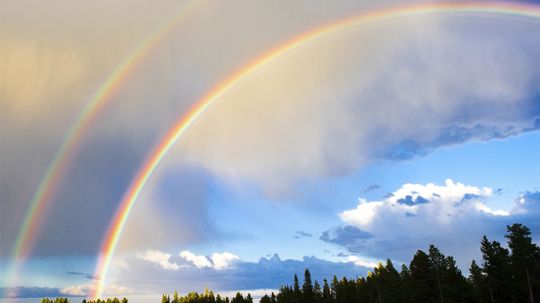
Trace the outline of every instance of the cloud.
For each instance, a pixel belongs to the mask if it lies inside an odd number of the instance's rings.
[[[213,253],[211,257],[212,263],[213,263],[213,267],[217,270],[221,270],[229,268],[236,262],[239,260],[239,257],[230,253],[226,252],[222,253]]]
[[[466,25],[477,25],[474,19],[458,20],[450,17],[406,22],[377,27],[376,31],[351,31],[340,36],[321,40],[299,51],[291,53],[238,83],[193,127],[183,141],[188,159],[231,182],[258,183],[267,194],[286,194],[296,183],[308,179],[350,174],[375,161],[400,161],[428,154],[440,147],[505,138],[528,131],[535,127],[540,111],[536,84],[540,74],[534,66],[540,66],[537,56],[530,50],[540,46],[540,38],[532,38],[534,47],[524,46],[514,34],[529,32],[519,24],[497,20],[488,21],[490,26],[478,24],[472,32]],[[205,138],[213,137],[211,144]]]
[[[197,266],[183,257],[171,258],[171,262],[175,262],[180,265],[188,264],[177,270],[166,269],[151,262],[137,258],[126,257],[125,261],[130,264],[129,268],[114,271],[112,278],[115,281],[133,281],[132,288],[148,293],[179,290],[180,291],[190,291],[207,287],[218,292],[242,289],[247,290],[267,288],[276,289],[285,284],[290,284],[295,273],[302,277],[305,269],[309,268],[313,278],[321,282],[323,278],[331,279],[333,275],[352,277],[366,274],[370,260],[357,258],[349,260],[348,256],[341,261],[330,261],[311,256],[307,256],[299,260],[287,259],[283,260],[276,254],[267,258],[261,258],[256,262],[247,262],[239,259],[233,254],[222,253],[210,255],[212,257],[198,256],[202,258],[197,262],[202,262],[206,266]],[[221,266],[216,255],[219,255],[225,259],[227,264]],[[198,255],[184,253],[183,255],[189,255],[191,260]],[[233,267],[227,265],[232,259],[234,263]],[[367,260],[365,264],[359,260]]]
[[[41,287],[10,287],[6,288],[4,287],[0,287],[0,293],[5,294],[7,298],[36,298],[55,297],[59,297],[64,295],[59,288]]]
[[[179,253],[180,257],[181,257],[190,262],[195,266],[198,268],[213,267],[211,261],[205,256],[200,255],[196,255],[193,253],[185,250]]]
[[[347,260],[349,261],[347,262],[351,262],[358,266],[370,268],[374,268],[378,266],[379,262],[375,262],[367,260],[364,259],[357,256],[349,256]]]
[[[71,275],[83,276],[84,278],[92,280],[97,279],[96,277],[90,274],[78,272],[66,272],[66,274]]]
[[[381,188],[381,186],[380,185],[372,184],[374,185],[370,185],[362,191],[364,192],[362,193],[367,193],[373,191],[374,191]]]
[[[310,233],[303,231],[296,231],[294,237],[296,239],[307,238],[311,238],[313,235]]]
[[[467,185],[447,179],[443,185],[429,184],[405,184],[388,196],[379,201],[368,201],[361,198],[356,208],[343,211],[338,215],[346,225],[323,232],[319,239],[346,248],[349,252],[375,258],[390,258],[400,261],[408,261],[416,249],[425,249],[431,242],[456,257],[462,266],[467,266],[471,259],[479,257],[479,241],[484,233],[495,239],[504,241],[505,226],[517,222],[527,225],[533,230],[539,225],[540,197],[537,192],[525,192],[516,200],[515,207],[508,211],[495,209],[489,206],[489,201],[498,193],[490,188]]]
[[[78,285],[75,285],[62,288],[59,292],[64,296],[72,296],[87,297],[94,293],[96,285],[94,284],[82,284]],[[126,296],[134,293],[134,291],[130,288],[112,283],[107,283],[103,292],[103,296],[111,296],[109,297],[118,296]]]
[[[214,253],[210,256],[198,255],[186,250],[181,251],[178,255],[184,262],[184,264],[179,264],[176,262],[172,261],[173,256],[170,254],[156,250],[148,250],[143,254],[137,253],[137,258],[152,263],[159,265],[162,269],[174,271],[192,266],[200,269],[203,268],[211,268],[217,270],[223,270],[232,267],[239,259],[239,257],[233,254],[227,252],[219,253]]]
[[[330,243],[334,243],[342,245],[347,245],[355,241],[363,241],[371,238],[374,236],[370,233],[361,230],[356,227],[349,225],[346,226],[337,228],[332,230],[324,231],[320,237],[322,241]]]
[[[143,260],[151,262],[160,265],[163,269],[170,270],[177,270],[181,267],[178,264],[170,262],[171,256],[170,254],[169,254],[154,250],[148,250],[143,254],[139,254],[137,257]]]

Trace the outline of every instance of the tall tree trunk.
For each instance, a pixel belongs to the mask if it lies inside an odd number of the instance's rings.
[[[495,303],[494,295],[493,293],[493,289],[491,283],[489,285],[489,290],[491,301],[493,303]]]
[[[443,297],[442,292],[441,285],[440,281],[438,268],[436,268],[436,277],[437,283],[440,299],[440,303],[443,303]]]
[[[529,270],[530,269],[526,268],[526,272],[528,284],[529,294],[530,299],[530,303],[534,303],[535,302],[534,299],[532,287],[530,279]]]

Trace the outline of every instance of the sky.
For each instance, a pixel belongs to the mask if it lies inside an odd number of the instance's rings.
[[[312,1],[138,1],[46,1],[25,0],[1,4],[0,25],[0,291],[10,297],[92,296],[101,282],[104,296],[142,295],[210,289],[225,293],[242,289],[259,295],[289,282],[308,267],[315,279],[363,276],[379,262],[390,258],[397,264],[408,264],[415,252],[432,244],[454,257],[465,275],[472,260],[481,258],[479,245],[482,235],[503,242],[506,225],[518,222],[529,226],[537,244],[540,238],[540,66],[540,3],[505,1],[538,12],[536,17],[484,12],[442,12],[389,18],[367,24],[359,23],[290,49],[231,83],[166,152],[136,198],[105,273],[96,269],[110,225],[143,164],[171,127],[201,99],[248,64],[295,37],[345,18],[393,8],[437,4],[433,1]],[[52,166],[55,181],[46,185],[45,205],[31,220],[36,226],[24,239],[25,249],[16,251],[33,201]],[[90,108],[91,118],[77,124]],[[102,100],[100,107],[89,107],[93,100]],[[77,125],[75,140],[67,140]],[[58,153],[61,165],[54,166]]]

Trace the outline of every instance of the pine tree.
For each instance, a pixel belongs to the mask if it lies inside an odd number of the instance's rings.
[[[327,279],[324,279],[323,282],[322,303],[330,303],[334,300],[332,300],[332,295],[331,290],[328,283]]]
[[[435,276],[429,257],[424,251],[418,250],[409,266],[411,274],[411,297],[414,302],[439,302],[439,296],[437,293],[437,283],[434,278]]]
[[[299,281],[297,276],[295,273],[294,277],[293,286],[293,302],[296,303],[300,303],[302,294],[299,285]]]
[[[507,233],[505,237],[508,239],[509,248],[511,249],[510,264],[512,275],[512,295],[514,302],[534,302],[535,295],[533,289],[533,285],[538,272],[534,269],[539,266],[540,260],[536,259],[535,255],[538,248],[532,241],[530,230],[525,226],[521,224],[514,224],[511,226],[507,226]]]
[[[270,297],[266,294],[262,297],[261,298],[259,302],[262,303],[270,303],[272,302]]]
[[[315,280],[313,288],[313,295],[314,297],[313,302],[317,303],[321,303],[322,301],[322,290],[319,283]]]
[[[445,257],[434,245],[430,245],[429,250],[429,258],[433,273],[434,272],[437,289],[439,300],[440,303],[444,303],[443,293],[443,289],[442,289],[444,282],[442,281],[445,270],[446,270]]]
[[[311,277],[311,275],[308,269],[306,269],[304,275],[304,282],[302,288],[302,302],[305,303],[313,303],[314,299],[313,288]]]
[[[509,252],[496,241],[490,242],[484,234],[481,244],[481,249],[483,256],[483,271],[486,276],[487,285],[490,297],[492,303],[499,302],[510,302],[511,298],[509,286],[511,281],[510,278],[510,269],[509,271],[510,261]]]

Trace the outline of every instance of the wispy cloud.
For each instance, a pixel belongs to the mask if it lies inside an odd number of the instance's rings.
[[[98,278],[92,275],[87,273],[75,272],[66,272],[66,274],[71,275],[81,276],[87,279],[93,280]]]
[[[303,231],[296,231],[294,237],[296,239],[307,238],[311,238],[313,235],[310,233]]]

